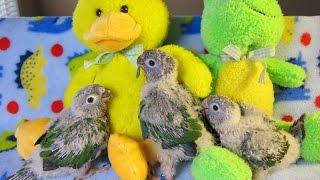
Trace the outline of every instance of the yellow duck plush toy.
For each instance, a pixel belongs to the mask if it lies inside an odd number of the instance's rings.
[[[72,77],[71,81],[65,92],[65,106],[69,107],[72,100],[76,93],[82,88],[91,84],[100,84],[110,89],[113,93],[113,97],[110,103],[109,110],[111,129],[114,135],[110,137],[109,142],[108,151],[111,164],[121,179],[145,179],[147,174],[147,156],[153,155],[145,155],[146,150],[145,146],[145,142],[142,142],[142,133],[138,116],[142,88],[145,83],[145,76],[136,77],[137,70],[136,61],[138,56],[142,54],[144,50],[158,48],[162,42],[166,36],[169,22],[169,14],[166,5],[162,0],[79,0],[73,18],[73,28],[76,35],[82,43],[92,50],[82,58],[73,60],[69,66]],[[173,45],[168,45],[159,48],[168,53],[177,59],[179,66],[179,81],[192,93],[199,98],[206,97],[211,91],[211,85],[212,79],[210,71],[204,63],[190,52],[180,47]]]

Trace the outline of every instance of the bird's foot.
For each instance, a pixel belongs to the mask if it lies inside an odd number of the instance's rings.
[[[294,123],[290,130],[290,132],[300,143],[305,137],[305,126],[304,128],[305,119],[306,115],[305,114],[303,115],[296,121]]]

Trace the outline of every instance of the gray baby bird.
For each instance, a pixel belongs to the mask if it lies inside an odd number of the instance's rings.
[[[110,91],[98,85],[91,85],[79,91],[78,95],[74,99],[71,108],[64,111],[61,116],[53,120],[49,126],[47,131],[29,160],[25,163],[24,167],[8,179],[18,180],[22,179],[27,180],[41,179],[66,175],[71,175],[79,179],[85,178],[93,174],[95,170],[92,168],[92,164],[106,147],[107,141],[110,135],[109,124],[106,111],[108,102],[111,96]]]
[[[205,117],[212,128],[216,130],[220,138],[221,144],[224,147],[232,151],[242,157],[252,166],[255,171],[255,179],[263,179],[268,172],[284,168],[295,162],[299,158],[300,148],[298,141],[291,135],[283,131],[277,130],[272,120],[257,109],[243,104],[240,105],[227,98],[219,96],[212,96],[203,101],[202,105]]]
[[[209,133],[205,130],[203,123],[199,116],[201,113],[197,110],[201,108],[200,104],[183,86],[179,84],[177,78],[178,75],[177,70],[178,66],[177,61],[170,56],[163,52],[158,50],[149,50],[139,57],[138,62],[138,66],[144,70],[147,78],[147,83],[143,90],[140,112],[140,117],[144,138],[153,140],[157,145],[157,153],[161,166],[162,173],[169,180],[173,179],[175,175],[175,167],[179,162],[193,159],[197,152],[197,147],[200,148],[206,144],[213,144],[213,139]]]

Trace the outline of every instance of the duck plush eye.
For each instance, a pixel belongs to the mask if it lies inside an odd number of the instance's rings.
[[[156,63],[154,59],[148,59],[146,63],[149,67],[155,67]]]
[[[127,5],[123,5],[122,7],[121,5],[120,12],[124,13],[128,13],[128,9],[129,10]]]
[[[96,99],[92,96],[90,96],[88,97],[86,102],[88,103],[86,104],[93,104],[95,100]]]
[[[96,12],[96,16],[100,17],[102,14],[102,10],[101,9],[97,9]]]

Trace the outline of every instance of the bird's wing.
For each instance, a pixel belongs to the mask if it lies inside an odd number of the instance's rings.
[[[156,125],[146,122],[145,123],[146,128],[148,131],[150,136],[154,137],[162,146],[165,150],[166,149],[176,146],[180,144],[187,144],[192,143],[198,139],[202,134],[201,133],[202,127],[199,123],[200,120],[196,118],[191,118],[190,114],[188,113],[186,108],[183,106],[179,107],[178,106],[179,112],[183,118],[179,125],[174,125],[173,121],[174,117],[174,115],[170,114],[167,115],[167,123],[163,125]]]
[[[51,171],[57,169],[61,167],[71,167],[75,169],[81,168],[84,164],[94,159],[100,149],[100,147],[87,144],[80,154],[68,154],[63,157],[60,157],[62,156],[56,154],[56,152],[51,150],[47,150],[41,151],[40,156],[43,160],[43,170],[46,171]]]
[[[141,120],[141,113],[144,109],[146,105],[145,103],[146,102],[142,100],[140,103],[140,109],[139,118],[141,121],[140,122],[142,133],[143,138],[145,139],[149,138],[149,133],[148,128],[145,122],[146,121]]]
[[[279,134],[275,136],[269,136],[268,133],[274,134],[271,132],[260,132],[256,131],[254,132],[249,133],[244,137],[248,137],[243,140],[241,148],[241,152],[242,156],[256,168],[268,168],[273,166],[280,162],[283,159],[287,152],[289,147],[289,143],[284,135]],[[260,138],[263,137],[265,138]]]
[[[86,163],[96,158],[97,154],[101,150],[101,146],[90,141],[86,143],[79,143],[76,148],[75,146],[70,147],[73,142],[70,142],[70,139],[75,139],[80,137],[66,138],[69,136],[75,136],[71,133],[81,122],[75,124],[71,126],[66,129],[58,128],[55,123],[50,127],[46,135],[43,139],[41,143],[41,149],[40,156],[43,160],[43,171],[49,171],[54,170],[60,167],[71,167],[77,169],[81,167]],[[95,131],[91,132],[94,133],[98,133]],[[91,134],[88,136],[95,136]]]

